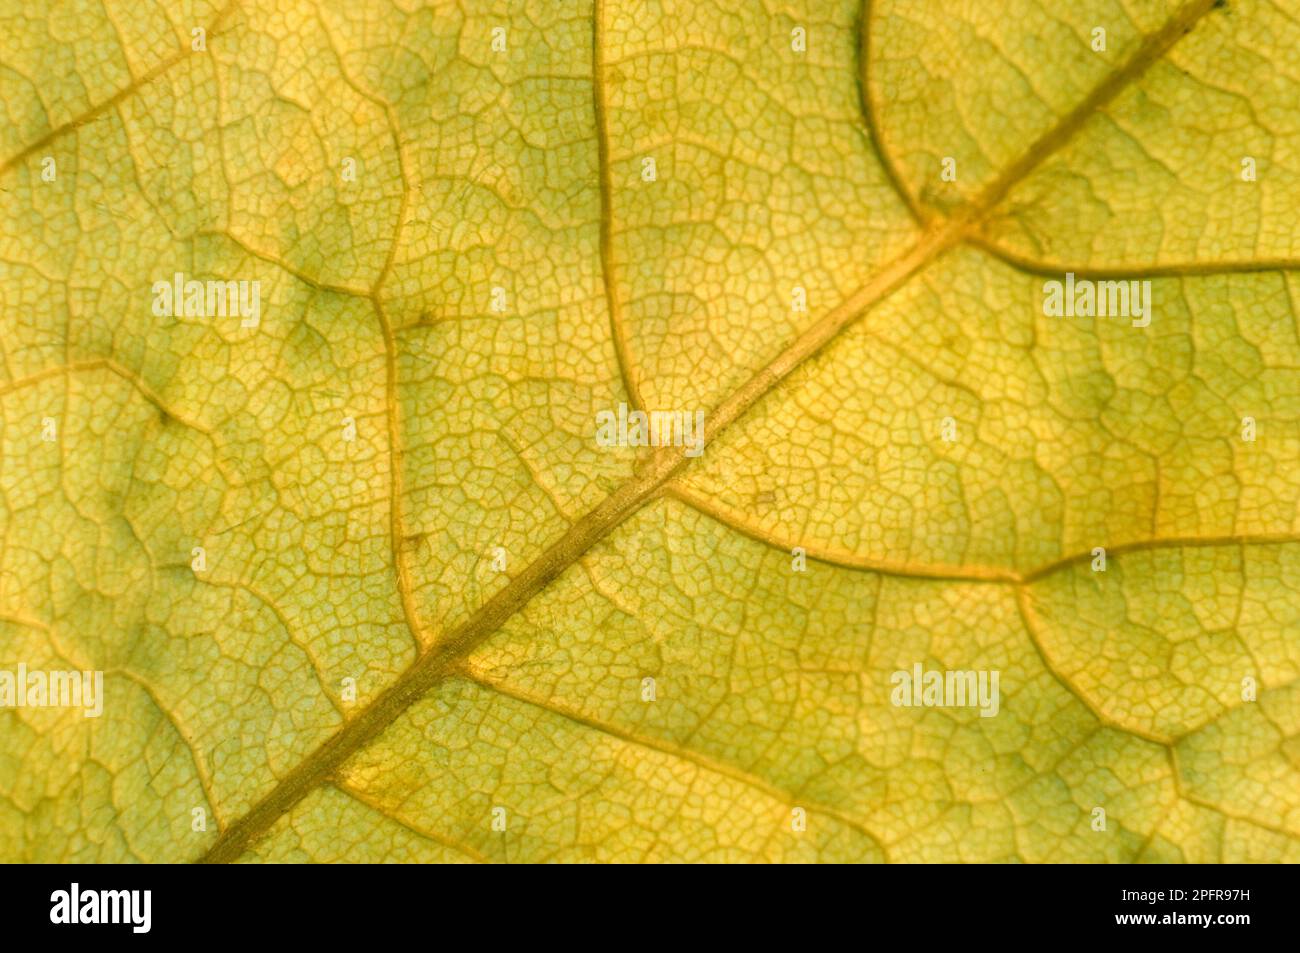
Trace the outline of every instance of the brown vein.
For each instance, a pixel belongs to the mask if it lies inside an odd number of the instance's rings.
[[[464,622],[419,656],[414,664],[340,730],[284,776],[278,784],[223,833],[199,862],[229,862],[238,858],[253,839],[265,833],[275,821],[319,785],[332,778],[345,760],[380,734],[409,707],[454,671],[461,661],[534,596],[663,489],[664,485],[690,462],[681,448],[663,447],[644,457],[633,477],[582,518]],[[796,368],[817,353],[853,321],[957,243],[995,207],[1016,183],[1068,142],[1085,122],[1140,76],[1209,10],[1216,0],[1193,0],[1143,43],[1119,70],[1100,83],[1082,102],[1016,160],[970,204],[958,210],[952,218],[924,231],[914,245],[875,274],[863,287],[806,330],[715,409],[706,426],[706,439],[714,439]],[[385,341],[391,349],[391,327]],[[390,392],[395,383],[390,370]]]
[[[794,807],[802,807],[815,814],[830,818],[857,832],[875,844],[884,859],[888,857],[884,843],[858,820],[834,807],[804,798],[783,789],[764,778],[725,761],[716,759],[664,739],[637,733],[516,688],[502,681],[491,679],[466,666],[457,673],[460,677],[496,694],[515,700],[631,746],[653,750],[693,764],[701,770],[726,777],[763,794],[775,801]]]
[[[600,190],[600,213],[599,240],[602,280],[617,364],[624,388],[634,409],[642,409],[644,405],[633,371],[627,340],[626,325],[614,286],[614,271],[612,241],[612,175],[609,152],[606,93],[604,77],[603,21],[604,0],[594,0],[592,42],[592,79]]]
[[[923,226],[929,223],[929,215],[905,184],[902,176],[890,153],[883,148],[883,137],[869,81],[870,57],[870,34],[872,14],[872,0],[863,0],[855,27],[857,41],[854,45],[857,60],[854,72],[857,88],[859,105],[869,142],[883,169],[889,183],[916,222]]]
[[[1176,748],[1172,746],[1167,749],[1167,755],[1177,796],[1186,802],[1201,808],[1215,812],[1228,820],[1251,825],[1289,839],[1297,836],[1296,831],[1292,830],[1231,811],[1200,796],[1188,792],[1184,787],[1182,770],[1179,764]]]
[[[1076,265],[1065,262],[1043,261],[1009,251],[982,235],[970,235],[967,240],[969,244],[1021,272],[1047,277],[1058,277],[1068,270],[1082,280],[1115,280],[1168,277],[1200,277],[1227,274],[1245,274],[1296,271],[1300,269],[1300,259],[1261,259],[1249,261],[1209,262],[1181,262],[1172,264],[1135,267]]]
[[[849,570],[871,572],[893,577],[1013,585],[1032,584],[1073,565],[1087,563],[1094,557],[1091,549],[1072,553],[1025,571],[999,566],[913,562],[881,559],[778,535],[748,522],[737,510],[706,497],[678,482],[673,482],[664,487],[663,494],[760,543],[787,552],[794,546],[802,546],[809,557],[826,564]],[[1103,544],[1108,558],[1155,550],[1268,546],[1300,543],[1300,534],[1294,533],[1260,534],[1228,534],[1212,536],[1158,537],[1139,539],[1111,545]]]
[[[366,95],[359,86],[354,86],[358,93],[370,99],[383,110],[392,141],[402,186],[393,237],[381,268],[370,291],[370,296],[384,343],[385,353],[386,420],[389,451],[390,487],[390,544],[397,586],[405,620],[412,633],[418,650],[428,645],[432,637],[428,635],[420,619],[414,596],[414,587],[404,548],[408,536],[401,504],[405,497],[402,431],[398,390],[397,347],[394,326],[389,318],[382,299],[382,289],[395,263],[399,241],[409,206],[411,188],[406,169],[397,119],[391,106],[387,103]]]
[[[463,855],[478,864],[487,864],[492,862],[489,858],[471,846],[457,841],[435,830],[416,826],[392,815],[352,786],[336,782],[333,786],[341,795],[354,801],[420,838],[447,848]]]
[[[1003,567],[915,563],[861,556],[846,550],[799,540],[782,539],[777,534],[747,522],[738,511],[699,494],[680,483],[675,482],[665,487],[664,493],[694,510],[762,544],[787,552],[794,546],[803,547],[808,557],[825,564],[856,571],[867,571],[895,577],[950,581],[1016,584],[1024,578],[1018,573]]]
[[[1045,670],[1050,674],[1105,727],[1131,735],[1145,741],[1168,748],[1178,740],[1165,735],[1155,735],[1123,724],[1107,714],[1066,674],[1055,665],[1042,642],[1039,632],[1041,627],[1032,603],[1032,596],[1027,586],[1017,585],[1015,589],[1016,604],[1025,632]]]

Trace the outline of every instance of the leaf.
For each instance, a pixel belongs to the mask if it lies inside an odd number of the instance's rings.
[[[1294,861],[1300,857],[1298,419],[1295,182],[1300,170],[1300,26],[1284,5],[1250,0],[1001,6],[995,16],[930,0],[793,4],[651,2],[313,5],[238,3],[1,11],[0,288],[4,327],[0,668],[103,670],[104,714],[29,705],[0,714],[0,859],[56,861]],[[707,413],[707,450],[602,448],[592,436],[596,413],[619,406]],[[1151,280],[1152,322],[1044,316],[1044,284],[1069,272],[1082,281]],[[999,711],[893,704],[895,672],[998,671]],[[260,318],[155,313],[156,281],[260,281]]]

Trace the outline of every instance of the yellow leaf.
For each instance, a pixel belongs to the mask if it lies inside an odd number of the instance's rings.
[[[0,529],[0,859],[12,861],[1271,861],[1300,859],[1300,460],[1300,341],[1297,330],[1300,25],[1279,6],[1254,0],[953,6],[936,0],[699,3],[692,0],[563,3],[206,3],[39,10],[0,1],[0,321]],[[637,447],[635,413],[678,426]]]

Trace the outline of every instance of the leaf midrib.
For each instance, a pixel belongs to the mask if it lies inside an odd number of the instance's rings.
[[[418,656],[416,662],[339,730],[286,774],[275,787],[225,830],[199,860],[206,863],[231,862],[310,792],[330,779],[349,757],[363,748],[442,680],[458,672],[466,657],[553,580],[665,488],[690,462],[681,448],[661,447],[642,459],[632,478],[584,516],[457,628]],[[877,271],[867,283],[799,335],[769,363],[719,404],[708,418],[705,440],[713,441],[803,363],[822,350],[845,329],[910,278],[964,240],[977,239],[980,225],[1018,183],[1073,138],[1087,121],[1133,83],[1214,7],[1215,0],[1190,0],[1072,110],[1038,138],[972,200],[945,219],[927,223],[913,245]],[[604,142],[604,109],[598,69],[601,3],[597,0],[593,7],[594,107],[602,162],[602,260],[608,290],[610,212],[607,147]],[[56,136],[98,116],[170,66],[179,55],[159,65],[89,113],[54,130],[0,166],[10,169]],[[409,623],[420,636],[401,554],[399,495],[392,500],[393,555]],[[391,265],[391,255],[370,295],[376,305],[389,357],[387,389],[396,394],[395,343],[378,291]],[[401,493],[401,449],[397,441],[396,417],[389,418],[393,492]],[[622,345],[619,349],[625,386],[630,383]],[[232,2],[219,14],[215,28],[236,6]],[[616,314],[611,312],[615,337],[622,335]]]

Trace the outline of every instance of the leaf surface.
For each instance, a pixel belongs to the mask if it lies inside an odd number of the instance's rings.
[[[0,713],[0,858],[54,861],[1293,861],[1300,857],[1299,525],[1300,361],[1295,295],[1300,20],[1289,1],[1012,3],[994,11],[927,0],[817,3],[267,4],[240,2],[38,10],[0,4],[0,304],[3,308],[0,666],[105,671],[105,714],[28,707]],[[592,438],[596,412],[619,406],[707,412],[707,451],[697,460],[676,447],[610,452]],[[1044,317],[1042,283],[1070,271],[1086,279],[1151,279],[1153,322]],[[260,326],[225,317],[155,317],[151,286],[175,274],[262,283]],[[891,674],[914,666],[1001,672],[1000,712],[892,705]]]

